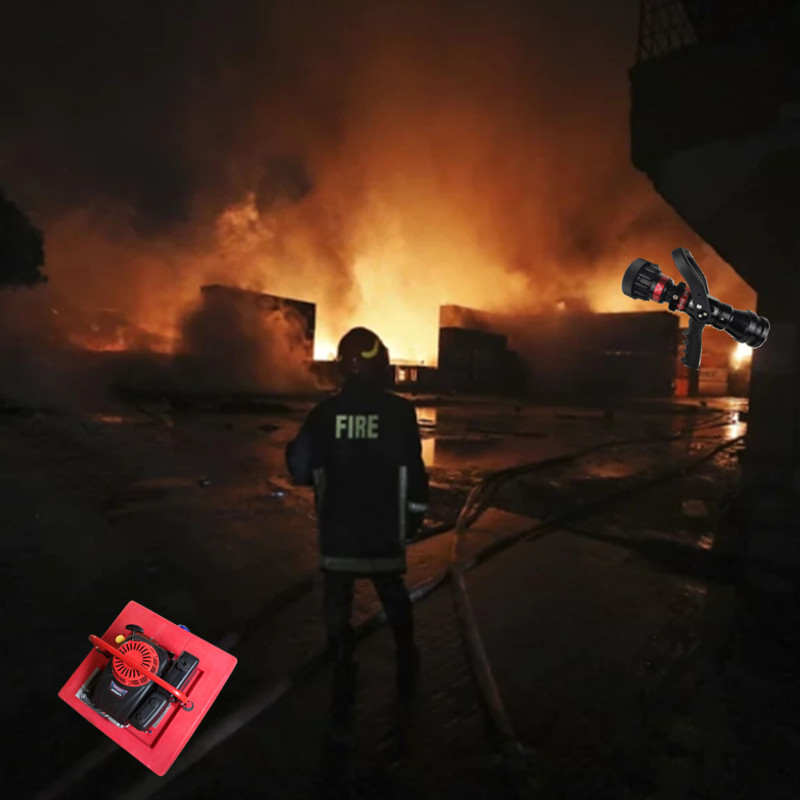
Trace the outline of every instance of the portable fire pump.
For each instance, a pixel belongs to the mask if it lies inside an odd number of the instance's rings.
[[[102,637],[88,636],[94,647],[59,693],[60,697],[100,730],[158,775],[164,775],[184,747],[211,706],[236,665],[236,658],[193,634],[184,626],[176,625],[135,602],[131,601]]]

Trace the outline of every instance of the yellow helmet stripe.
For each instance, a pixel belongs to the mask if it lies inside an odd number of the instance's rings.
[[[374,345],[372,349],[368,351],[362,351],[361,354],[363,358],[369,359],[373,358],[378,354],[380,347],[380,341],[376,336]]]

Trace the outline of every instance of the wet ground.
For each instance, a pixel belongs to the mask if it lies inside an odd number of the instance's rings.
[[[363,640],[359,649],[362,666],[355,750],[342,758],[323,747],[329,675],[324,667],[310,673],[300,687],[277,699],[272,690],[319,653],[323,641],[311,495],[287,483],[282,453],[311,404],[301,403],[175,409],[174,404],[110,404],[81,413],[0,405],[0,502],[2,506],[2,592],[7,648],[3,661],[10,706],[5,729],[6,784],[20,797],[316,797],[337,786],[362,797],[506,797],[513,786],[497,735],[486,716],[447,586],[421,599],[416,610],[425,670],[415,713],[401,719],[392,704],[392,645],[385,628]],[[742,401],[632,402],[610,409],[545,408],[507,401],[417,398],[424,453],[434,484],[429,526],[452,526],[471,488],[497,470],[519,469],[496,481],[484,515],[458,540],[458,558],[475,566],[465,577],[476,620],[512,728],[525,750],[525,769],[544,798],[800,797],[791,761],[800,744],[794,712],[800,710],[787,646],[768,647],[742,620],[738,574],[720,534],[726,499],[739,480],[737,444],[700,463],[705,453],[744,433]],[[88,651],[87,634],[101,632],[131,598],[237,654],[239,666],[182,757],[164,779],[156,779],[56,698],[57,691]],[[410,547],[408,584],[418,588],[448,571],[455,534],[442,532]],[[370,619],[378,603],[366,585],[356,597],[357,620]],[[533,464],[580,451],[583,456],[542,470]],[[665,482],[660,477],[690,463],[694,468]]]

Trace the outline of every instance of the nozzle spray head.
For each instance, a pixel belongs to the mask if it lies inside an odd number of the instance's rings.
[[[735,309],[708,294],[708,286],[704,275],[687,248],[678,248],[672,252],[673,260],[688,284],[683,282],[676,285],[671,279],[664,275],[658,265],[641,257],[631,262],[623,276],[622,292],[633,299],[667,304],[670,310],[686,313],[691,319],[687,336],[687,353],[683,363],[693,368],[699,368],[702,330],[707,324],[724,331],[737,341],[753,348],[760,347],[767,339],[770,327],[767,319],[756,314],[752,311]]]

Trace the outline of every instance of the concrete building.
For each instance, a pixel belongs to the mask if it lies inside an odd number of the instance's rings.
[[[631,142],[633,163],[650,177],[656,189],[673,207],[758,293],[758,313],[768,318],[772,327],[767,343],[753,354],[747,448],[743,471],[749,523],[746,550],[756,559],[800,565],[800,522],[796,511],[800,492],[800,370],[797,357],[800,344],[800,192],[800,50],[797,46],[800,23],[798,4],[789,0],[725,2],[718,0],[665,1],[645,0],[642,4],[637,64],[631,69]]]

